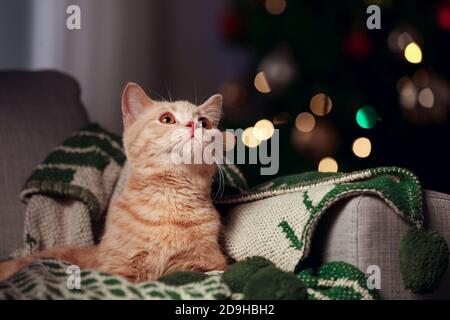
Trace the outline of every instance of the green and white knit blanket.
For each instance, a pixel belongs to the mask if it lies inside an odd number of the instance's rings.
[[[407,170],[393,167],[371,169],[350,173],[324,173],[312,172],[276,178],[259,186],[248,188],[242,173],[233,165],[224,165],[224,189],[214,192],[215,202],[220,206],[224,218],[223,243],[226,254],[237,261],[256,256],[267,258],[279,268],[287,272],[300,272],[299,277],[308,287],[308,298],[372,298],[365,287],[362,272],[354,281],[355,267],[349,272],[346,264],[333,265],[339,272],[333,273],[330,279],[319,270],[316,275],[311,271],[296,269],[308,254],[315,227],[322,216],[332,204],[346,197],[367,193],[375,194],[385,201],[399,214],[419,228],[423,222],[420,185],[416,177]],[[87,245],[95,243],[111,201],[121,193],[126,177],[125,157],[120,138],[105,131],[93,123],[70,137],[54,150],[29,178],[21,194],[22,199],[28,203],[26,215],[25,244],[19,255],[51,247],[65,245]],[[61,298],[102,298],[95,290],[99,290],[107,297],[118,297],[102,286],[110,283],[109,279],[116,279],[126,298],[133,297],[133,290],[137,290],[146,298],[156,297],[139,291],[144,287],[132,286],[123,279],[86,270],[82,270],[88,279],[96,279],[100,288],[84,287],[83,292],[77,293],[64,289],[67,275],[61,271],[66,266],[61,262],[37,262],[6,282],[0,284],[0,290],[5,295],[16,298],[49,297],[58,298],[57,291],[62,292]],[[231,298],[231,293],[214,279],[217,290],[209,291]],[[154,284],[161,290],[174,290],[182,297],[187,297],[184,287],[168,288]],[[203,292],[200,284],[196,283],[196,291]],[[53,290],[47,283],[56,285],[57,290]],[[336,286],[334,293],[327,291]],[[355,295],[350,294],[345,290],[351,290]],[[213,295],[202,295],[211,299]],[[62,269],[55,271],[51,267]],[[134,288],[127,291],[122,288]]]
[[[421,186],[415,175],[404,169],[392,167],[365,170],[351,173],[328,173],[312,172],[276,178],[268,182],[250,189],[239,195],[225,196],[216,202],[224,205],[224,230],[223,234],[225,250],[234,259],[238,261],[248,257],[257,256],[262,256],[271,260],[279,267],[286,271],[294,271],[297,265],[307,257],[315,228],[320,219],[331,205],[343,198],[367,193],[377,195],[393,208],[397,213],[418,228],[423,225]]]
[[[217,299],[234,300],[248,299],[242,292],[235,291],[226,283],[230,283],[229,276],[226,282],[222,272],[212,272],[197,279],[186,281],[181,278],[174,281],[152,281],[135,284],[130,282],[124,278],[103,273],[92,270],[79,270],[78,274],[73,272],[73,266],[65,262],[51,259],[42,259],[31,264],[7,280],[0,283],[0,300],[7,299],[79,299],[150,300],[213,300]],[[293,295],[287,298],[315,300],[371,300],[379,298],[376,291],[367,289],[365,275],[358,269],[346,263],[340,262],[334,262],[322,266],[316,274],[310,268],[296,274],[299,286],[304,286],[305,294]],[[280,288],[273,288],[275,293]],[[236,282],[241,280],[235,277]]]
[[[90,245],[95,243],[96,228],[100,228],[110,201],[116,183],[126,159],[122,145],[121,138],[104,130],[95,124],[91,124],[70,136],[50,153],[43,163],[39,165],[28,179],[20,195],[22,200],[27,204],[25,220],[24,247],[13,255],[17,256],[26,255],[34,251],[57,246],[70,245]]]

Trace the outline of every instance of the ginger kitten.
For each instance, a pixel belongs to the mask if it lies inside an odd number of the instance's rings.
[[[125,87],[122,97],[122,110],[125,129],[123,139],[129,170],[126,183],[123,192],[113,204],[106,221],[104,236],[98,245],[85,247],[61,247],[35,253],[29,256],[0,263],[0,280],[8,277],[34,260],[44,257],[66,260],[81,267],[123,276],[135,282],[159,279],[163,275],[177,271],[193,271],[204,272],[214,270],[224,270],[227,265],[218,243],[220,219],[210,197],[212,178],[215,172],[215,164],[202,163],[198,164],[175,164],[173,160],[174,152],[201,150],[206,146],[198,138],[198,134],[207,134],[215,130],[220,119],[222,100],[221,95],[214,95],[201,105],[197,107],[185,101],[171,102],[154,101],[136,84],[130,83]]]

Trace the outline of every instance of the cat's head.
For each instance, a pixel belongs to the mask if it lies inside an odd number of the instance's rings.
[[[211,135],[216,137],[221,134],[217,129],[221,114],[222,102],[222,96],[218,94],[212,96],[199,106],[194,105],[186,101],[157,101],[150,98],[138,84],[128,83],[123,91],[122,100],[122,109],[124,125],[124,145],[130,167],[134,167],[143,172],[150,172],[158,169],[173,170],[180,168],[191,170],[199,170],[207,168],[211,171],[214,166],[210,159],[202,159],[200,163],[194,159],[194,151],[202,155],[204,150],[211,140]]]

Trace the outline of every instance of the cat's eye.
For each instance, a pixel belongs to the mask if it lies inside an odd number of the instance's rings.
[[[174,116],[169,112],[167,112],[162,115],[161,116],[159,120],[162,124],[174,124],[176,122]]]
[[[207,129],[211,129],[212,127],[210,122],[207,118],[203,117],[200,117],[198,120],[200,123],[202,127],[202,128]]]

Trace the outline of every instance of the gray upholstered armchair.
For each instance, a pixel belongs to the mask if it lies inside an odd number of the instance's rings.
[[[51,148],[55,146],[72,132],[86,124],[88,119],[80,99],[80,90],[76,80],[57,72],[0,72],[0,259],[5,259],[10,253],[21,245],[22,241],[25,207],[19,200],[19,193],[23,184],[36,165],[42,161]],[[404,289],[399,269],[398,248],[401,235],[410,228],[383,202],[373,196],[358,196],[341,202],[334,206],[321,223],[313,241],[312,258],[317,263],[332,261],[346,261],[365,271],[370,264],[380,266],[381,276],[381,296],[386,299],[450,299],[450,271],[446,274],[438,290],[430,295],[414,295]],[[425,218],[429,228],[439,232],[450,244],[450,195],[425,190],[424,195]]]

